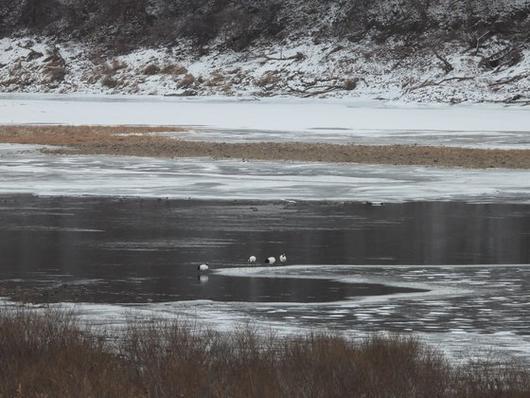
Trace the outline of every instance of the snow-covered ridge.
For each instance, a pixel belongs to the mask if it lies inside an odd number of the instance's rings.
[[[89,45],[74,42],[56,43],[44,37],[0,38],[0,92],[17,92],[133,94],[191,96],[198,95],[248,96],[349,97],[377,98],[421,102],[502,102],[526,104],[530,102],[530,49],[522,47],[515,49],[501,39],[490,38],[478,53],[466,49],[456,43],[447,43],[433,52],[422,51],[400,58],[394,54],[406,48],[407,44],[399,40],[390,40],[385,44],[377,45],[369,40],[357,42],[326,40],[316,44],[309,38],[290,40],[282,44],[263,43],[254,45],[242,52],[212,48],[208,54],[199,56],[186,41],[174,46],[138,49],[124,55],[95,58]],[[495,56],[503,58],[496,67],[484,65],[484,60]]]

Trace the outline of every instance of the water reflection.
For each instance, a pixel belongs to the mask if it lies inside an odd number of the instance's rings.
[[[530,259],[530,206],[439,202],[394,204],[381,206],[359,203],[280,203],[220,202],[93,198],[40,198],[28,196],[2,197],[0,205],[0,275],[2,288],[37,287],[46,291],[40,301],[136,302],[211,299],[222,301],[291,301],[314,302],[341,300],[348,296],[396,293],[404,290],[384,285],[351,285],[333,281],[254,278],[232,278],[219,275],[197,275],[197,265],[207,261],[213,268],[247,266],[248,255],[253,254],[260,261],[268,256],[287,252],[289,264],[479,264],[528,263]]]

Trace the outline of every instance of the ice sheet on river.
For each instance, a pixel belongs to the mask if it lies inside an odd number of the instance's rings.
[[[477,170],[402,166],[257,161],[217,160],[202,158],[163,159],[132,157],[57,155],[44,154],[37,151],[37,147],[1,144],[0,149],[0,193],[24,193],[40,195],[69,195],[128,196],[209,199],[272,200],[320,200],[398,202],[416,200],[463,200],[481,202],[499,202],[530,203],[530,171],[501,169]]]
[[[530,148],[530,108],[510,107],[494,104],[456,105],[418,105],[393,102],[369,101],[360,99],[334,100],[275,98],[271,99],[241,98],[183,98],[147,96],[100,96],[17,94],[2,94],[0,98],[0,124],[79,124],[187,126],[192,130],[181,137],[188,139],[227,141],[295,141],[372,144],[405,144],[438,145],[496,148]]]
[[[490,359],[505,355],[517,357],[530,362],[530,336],[528,326],[530,307],[528,300],[530,266],[514,264],[497,265],[421,266],[300,265],[279,267],[227,269],[219,273],[238,277],[325,278],[347,283],[370,282],[432,289],[427,293],[415,293],[351,299],[339,302],[317,303],[291,303],[225,302],[202,300],[131,305],[99,305],[91,304],[65,305],[78,311],[83,319],[111,327],[120,327],[128,319],[141,318],[170,319],[190,319],[221,331],[249,324],[261,331],[272,331],[281,335],[299,334],[314,331],[336,331],[355,338],[363,337],[375,332],[412,332],[446,352],[453,358],[466,360],[475,357]]]

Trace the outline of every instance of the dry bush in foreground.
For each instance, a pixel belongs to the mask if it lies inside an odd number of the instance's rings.
[[[84,397],[342,397],[446,397],[451,398],[530,397],[530,371],[515,365],[493,365],[489,363],[452,365],[439,353],[412,337],[396,336],[374,336],[357,344],[338,336],[317,334],[294,338],[281,338],[271,335],[263,337],[247,327],[225,334],[198,328],[183,322],[131,324],[125,332],[112,340],[103,338],[101,332],[91,333],[79,326],[72,315],[56,312],[38,314],[33,312],[0,313],[0,397],[22,396],[27,397],[69,396]]]
[[[82,332],[71,315],[57,312],[50,312],[43,315],[22,311],[12,314],[0,314],[0,397],[91,397],[136,396],[141,391],[135,386],[135,382],[129,375],[129,365],[109,350],[101,340],[86,332]]]

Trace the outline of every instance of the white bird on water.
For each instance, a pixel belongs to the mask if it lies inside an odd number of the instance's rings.
[[[204,272],[208,271],[209,267],[208,264],[202,264],[198,266],[198,271],[200,272]]]
[[[282,253],[279,257],[280,262],[282,263],[286,263],[287,259],[286,255],[284,254],[286,253]]]
[[[248,263],[252,264],[256,262],[256,260],[257,260],[255,256],[250,256],[248,260]]]
[[[265,261],[265,263],[267,263],[271,265],[274,265],[276,261],[276,258],[271,256],[272,257],[268,257]]]

